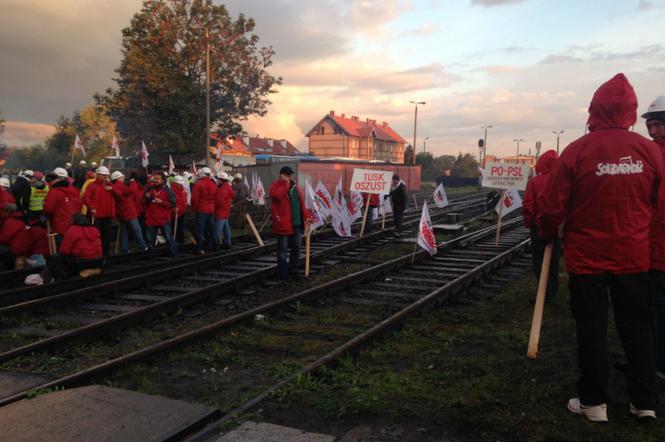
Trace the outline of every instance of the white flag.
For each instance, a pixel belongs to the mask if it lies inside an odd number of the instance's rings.
[[[341,210],[334,205],[331,212],[332,218],[332,224],[333,228],[337,234],[341,237],[348,237],[352,236],[351,231],[351,221],[348,213],[348,209],[344,206]]]
[[[170,154],[169,155],[169,160],[168,169],[168,173],[170,174],[174,173],[175,169],[175,167],[174,163]]]
[[[256,190],[256,197],[258,205],[264,206],[265,204],[265,190],[261,179],[258,175],[257,177]]]
[[[317,184],[315,191],[315,197],[318,202],[320,207],[320,211],[323,217],[326,218],[330,216],[332,212],[332,199],[327,189],[323,183],[320,180]]]
[[[141,157],[142,163],[143,168],[147,168],[149,164],[149,153],[144,141],[142,141]]]
[[[342,209],[347,210],[346,202],[343,193],[342,181],[342,177],[341,175],[338,184],[336,185],[334,198],[333,202],[337,209],[341,211]]]
[[[304,203],[306,208],[309,212],[310,217],[311,221],[310,226],[310,231],[313,231],[325,224],[325,222],[321,213],[319,205],[315,197],[315,195],[310,183],[307,179],[305,185],[305,199]]]
[[[497,204],[495,208],[496,212],[501,214],[502,218],[517,209],[522,207],[522,200],[517,190],[510,190],[503,193],[503,197]],[[501,204],[503,204],[503,208],[501,210]]]
[[[114,135],[112,142],[112,156],[119,158],[120,156],[120,151],[119,146],[117,140],[117,139]]]
[[[187,205],[190,205],[191,203],[191,188],[190,183],[188,177],[184,176],[183,175],[184,181],[183,188],[186,193],[187,199]]]
[[[351,191],[351,193],[348,208],[350,217],[352,222],[362,217],[362,210],[364,201],[362,196],[359,192]]]
[[[443,183],[440,183],[435,190],[433,194],[433,198],[435,203],[438,208],[442,208],[447,207],[449,203],[443,186]]]
[[[435,255],[437,252],[437,246],[433,228],[429,214],[427,202],[424,202],[419,226],[419,230],[417,242],[419,246],[426,250],[431,255]]]
[[[86,157],[86,152],[84,147],[80,139],[78,134],[76,134],[74,148],[75,149],[80,151],[84,158]]]
[[[389,197],[384,199],[382,195],[381,200],[381,204],[379,207],[379,215],[382,216],[385,214],[389,214],[393,212],[392,207],[391,201]]]

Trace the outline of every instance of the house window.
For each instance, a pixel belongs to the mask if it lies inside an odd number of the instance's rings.
[[[321,135],[325,134],[325,128],[326,127],[322,126],[320,128],[320,134],[323,134]]]

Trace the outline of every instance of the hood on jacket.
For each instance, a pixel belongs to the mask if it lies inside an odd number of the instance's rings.
[[[618,128],[627,129],[635,124],[637,117],[637,110],[638,104],[636,95],[634,89],[624,74],[619,73],[611,79],[599,87],[594,94],[589,109],[589,116],[588,123],[590,131],[606,128]]]
[[[551,172],[558,158],[556,151],[552,150],[548,150],[539,157],[536,164],[535,168],[536,174],[547,174]]]
[[[81,226],[81,231],[83,234],[84,238],[88,241],[94,241],[100,238],[99,230],[96,227],[88,225],[89,226]]]
[[[69,187],[70,185],[69,181],[65,179],[63,179],[54,183],[51,187],[52,189],[64,187]]]
[[[90,220],[84,215],[80,213],[74,213],[72,217],[73,224],[83,226],[90,226],[91,224]]]

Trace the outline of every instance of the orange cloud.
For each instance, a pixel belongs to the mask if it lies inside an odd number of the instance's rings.
[[[2,142],[10,146],[17,146],[15,147],[27,146],[43,142],[48,137],[52,135],[55,131],[54,126],[45,124],[34,123],[18,121],[7,121],[5,125],[5,130],[1,138]]]

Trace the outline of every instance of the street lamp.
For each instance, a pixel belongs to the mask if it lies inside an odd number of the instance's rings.
[[[429,138],[430,137],[425,137],[423,141],[423,153],[427,152],[426,151],[426,143]]]
[[[517,143],[516,160],[517,163],[519,163],[519,158],[518,160],[519,154],[519,143],[525,141],[524,139],[514,139],[513,141]]]
[[[487,144],[487,130],[494,127],[492,126],[494,125],[488,125],[486,126],[482,126],[481,129],[484,129],[484,136],[483,143],[482,156],[481,161],[483,169],[485,167],[485,163]]]
[[[557,156],[559,153],[559,147],[560,139],[560,135],[565,132],[565,130],[561,130],[559,131],[552,131],[553,134],[557,135]]]
[[[416,145],[417,137],[417,123],[418,109],[418,105],[424,105],[427,103],[423,101],[410,101],[410,103],[415,105],[414,122],[414,128],[413,149],[413,165],[417,164],[416,163],[416,149],[417,143]]]

